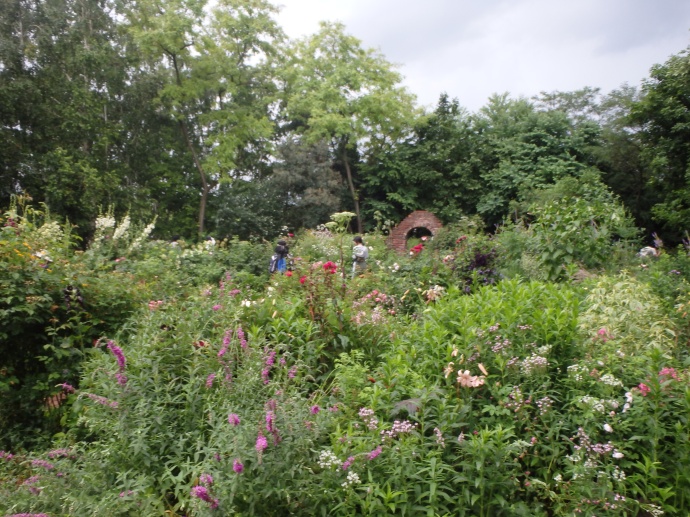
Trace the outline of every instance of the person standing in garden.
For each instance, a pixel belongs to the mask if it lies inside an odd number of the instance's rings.
[[[361,236],[356,236],[353,240],[354,245],[353,250],[352,258],[353,262],[352,271],[352,278],[359,273],[361,274],[366,268],[366,261],[368,258],[368,248],[364,245],[363,240]]]
[[[282,272],[286,271],[287,267],[287,259],[289,252],[289,248],[285,240],[279,240],[275,249],[269,265],[269,273],[273,274],[277,271]]]

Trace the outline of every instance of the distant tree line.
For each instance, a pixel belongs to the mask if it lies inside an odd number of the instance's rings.
[[[444,92],[432,112],[420,109],[393,66],[380,52],[365,48],[338,23],[324,23],[316,34],[290,41],[275,20],[277,8],[267,0],[118,0],[0,0],[0,205],[8,206],[12,195],[27,194],[73,224],[87,237],[98,213],[111,207],[141,221],[157,218],[156,236],[273,237],[283,228],[313,227],[327,220],[330,213],[348,209],[357,214],[355,231],[367,230],[382,220],[398,221],[413,209],[429,209],[446,222],[477,213],[490,228],[511,217],[524,217],[535,193],[565,178],[598,175],[648,233],[655,231],[670,241],[679,241],[690,226],[690,61],[687,49],[654,67],[640,88],[625,85],[607,94],[590,86],[574,92],[544,92],[531,100],[494,94],[477,113],[470,113]]]

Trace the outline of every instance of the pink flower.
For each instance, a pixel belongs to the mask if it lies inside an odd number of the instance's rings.
[[[241,327],[238,327],[237,332],[237,336],[240,341],[240,344],[243,349],[247,349],[247,341],[245,337],[245,333]]]
[[[666,367],[661,370],[660,370],[658,375],[661,376],[667,376],[675,380],[678,380],[678,376],[676,370],[673,368]]]
[[[228,422],[235,427],[239,425],[240,423],[240,419],[238,415],[234,413],[230,413],[228,416]]]
[[[47,470],[51,470],[55,468],[54,465],[44,460],[37,459],[32,461],[31,465],[34,467],[39,467],[43,468]]]
[[[368,458],[370,460],[372,460],[379,456],[382,452],[382,448],[383,447],[379,446],[378,447],[369,453]]]
[[[292,271],[289,271],[289,270],[285,272],[285,276],[288,277],[294,276],[293,275]]]
[[[638,386],[638,388],[643,396],[647,396],[647,395],[651,390],[646,384],[642,383],[641,382]]]
[[[275,430],[274,426],[274,422],[275,416],[273,412],[274,411],[268,411],[265,416],[266,428],[267,432],[272,432]]]
[[[355,458],[354,456],[350,456],[342,465],[342,469],[345,470],[349,469],[349,468],[355,460]]]
[[[258,434],[255,446],[257,452],[261,453],[262,452],[266,449],[268,445],[266,437],[262,434],[260,433]]]
[[[216,374],[214,373],[212,373],[208,375],[205,385],[206,385],[206,388],[211,388],[213,384]]]
[[[121,372],[125,370],[126,364],[126,359],[123,352],[121,348],[116,345],[111,339],[107,344],[107,347],[112,353],[115,357],[118,363],[119,368]]]
[[[209,486],[213,485],[214,481],[212,476],[209,474],[204,473],[200,475],[199,481],[202,485]]]
[[[191,495],[200,499],[210,504],[210,507],[213,509],[217,508],[219,501],[210,497],[207,487],[201,486],[194,486],[191,490]]]
[[[218,304],[217,304],[212,307],[212,308],[214,311],[218,311],[219,310],[223,307],[222,306]]]
[[[233,471],[238,474],[243,472],[244,468],[243,464],[237,459],[236,458],[233,462]]]
[[[65,392],[70,393],[75,393],[75,391],[76,391],[74,387],[68,383],[60,383],[62,384],[58,384],[57,387],[61,387]]]
[[[313,405],[310,410],[312,414],[316,415],[317,414],[319,413],[320,409],[321,408],[317,405]]]

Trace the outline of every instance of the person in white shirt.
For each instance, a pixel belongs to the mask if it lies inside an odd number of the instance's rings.
[[[352,271],[352,279],[357,273],[361,274],[366,268],[366,261],[368,258],[368,248],[364,244],[361,236],[356,236],[353,240],[354,245],[353,250],[352,258],[353,262]]]

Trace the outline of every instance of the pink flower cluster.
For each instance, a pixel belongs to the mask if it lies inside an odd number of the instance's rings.
[[[155,300],[153,300],[148,303],[148,306],[151,311],[155,311],[156,310],[164,303],[162,300],[153,301]]]
[[[675,369],[673,368],[666,367],[661,370],[658,372],[659,377],[665,377],[668,379],[679,380],[678,375]]]
[[[368,429],[373,430],[378,427],[378,419],[376,418],[373,410],[368,408],[361,408],[359,411],[359,416],[364,422]]]
[[[412,423],[407,420],[401,421],[396,420],[390,430],[382,430],[380,434],[383,440],[388,439],[395,439],[400,435],[413,433],[412,432],[416,429],[417,425],[416,423]]]
[[[46,470],[52,470],[56,467],[53,464],[41,459],[36,459],[31,462],[32,467],[38,467],[42,468]]]
[[[211,497],[207,488],[203,486],[194,486],[191,490],[191,495],[199,499],[208,503],[211,509],[216,509],[219,504],[219,500]]]

